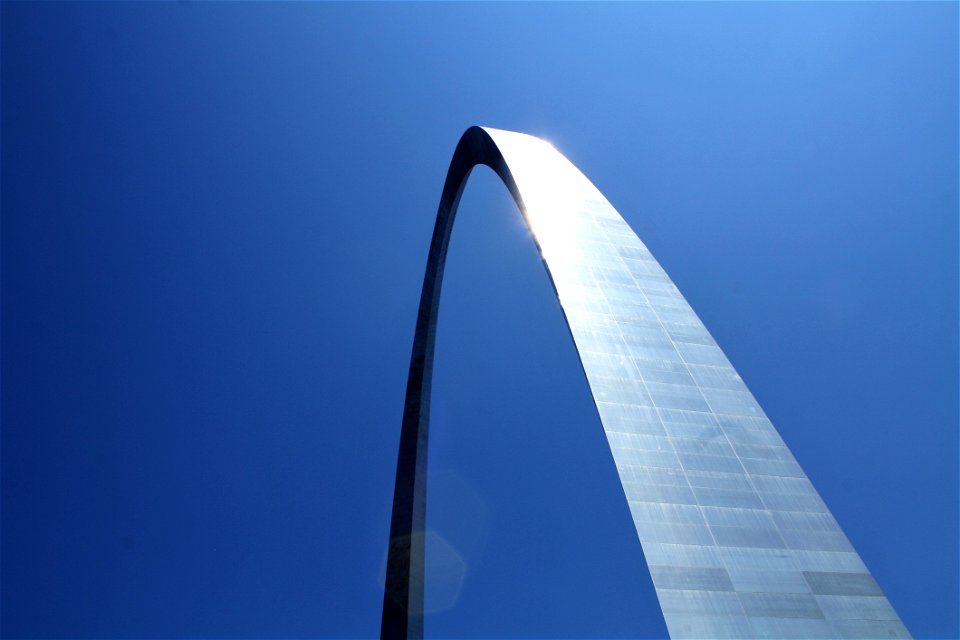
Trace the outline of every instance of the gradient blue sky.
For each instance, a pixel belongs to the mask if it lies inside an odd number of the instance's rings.
[[[457,137],[472,123],[524,131],[548,138],[598,185],[660,259],[769,414],[907,625],[918,638],[958,636],[958,3],[520,5],[3,3],[2,8],[2,633],[3,637],[370,637],[378,633],[382,575],[403,393],[418,296],[440,187]],[[577,358],[532,243],[503,186],[480,168],[466,190],[452,246],[441,313],[434,397],[427,635],[434,637],[657,637],[665,631]]]

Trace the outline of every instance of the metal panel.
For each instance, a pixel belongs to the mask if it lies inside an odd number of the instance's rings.
[[[672,638],[787,638],[910,637],[901,622],[752,394],[674,284],[615,209],[578,169],[546,142],[524,134],[473,127],[465,133],[456,149],[443,191],[424,281],[408,384],[395,491],[382,630],[382,638],[422,637],[423,538],[430,385],[436,319],[444,261],[460,193],[472,167],[483,163],[494,169],[510,190],[534,238],[550,276],[583,365]]]

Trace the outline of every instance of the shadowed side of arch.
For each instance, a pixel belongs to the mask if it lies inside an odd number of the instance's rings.
[[[381,630],[381,638],[423,638],[423,611],[427,469],[431,388],[437,317],[443,274],[453,223],[465,184],[473,168],[482,164],[492,168],[508,188],[521,210],[523,206],[514,180],[499,149],[484,129],[472,126],[462,136],[455,150],[443,188],[429,253],[419,307],[407,384],[394,492]]]
[[[424,567],[430,395],[437,318],[444,265],[459,200],[470,172],[478,163],[491,167],[509,189],[532,235],[550,277],[584,369],[650,571],[671,638],[844,637],[910,637],[902,623],[751,393],[669,277],[611,204],[582,173],[546,141],[524,134],[471,126],[458,142],[443,189],[425,274],[408,377],[394,493],[381,630],[381,638],[423,638]]]

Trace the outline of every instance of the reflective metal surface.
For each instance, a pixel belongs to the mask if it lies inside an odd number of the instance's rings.
[[[424,538],[430,389],[436,321],[443,267],[457,205],[469,171],[477,164],[490,165],[509,188],[534,237],[561,304],[593,394],[671,637],[679,638],[909,638],[907,630],[743,381],[665,272],[615,209],[583,174],[548,143],[525,134],[473,127],[459,141],[443,191],[422,293],[408,383],[396,481],[381,634],[383,638],[420,638],[423,633]]]

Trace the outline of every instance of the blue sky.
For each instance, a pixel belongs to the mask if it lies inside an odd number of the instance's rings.
[[[433,217],[447,163],[460,132],[473,123],[523,131],[550,139],[606,194],[664,265],[756,395],[913,634],[921,638],[958,636],[958,127],[957,3],[665,4],[40,4],[2,3],[2,621],[3,637],[369,637],[377,634],[392,482],[409,350]],[[532,243],[504,189],[488,170],[478,169],[465,193],[450,255],[439,328],[431,457],[429,635],[433,637],[656,637],[664,633],[636,539],[574,350]]]

